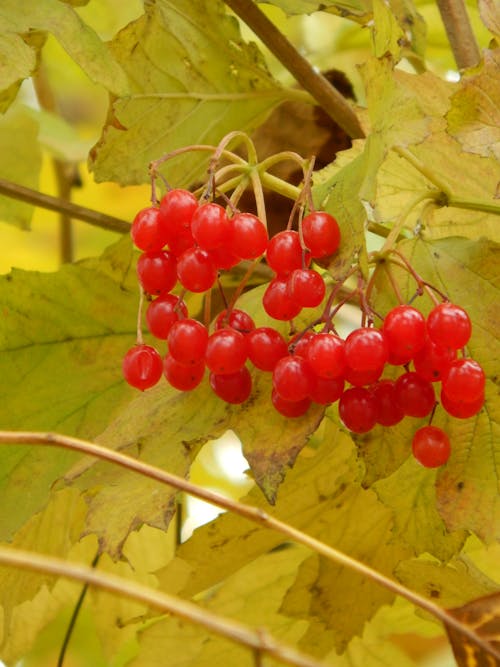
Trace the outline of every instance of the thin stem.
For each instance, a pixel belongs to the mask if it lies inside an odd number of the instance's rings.
[[[128,233],[131,226],[129,222],[108,215],[64,200],[60,198],[44,194],[37,191],[1,178],[0,179],[0,193],[17,200],[23,201],[48,210],[66,214],[71,217],[88,223],[94,226],[119,233]]]
[[[384,261],[383,266],[385,272],[390,282],[399,304],[404,304],[405,302],[402,295],[399,285],[395,279],[391,269],[390,264],[386,261]]]
[[[246,272],[240,282],[232,297],[228,307],[228,312],[232,311],[238,299],[242,293],[245,287],[253,273],[255,268],[260,262],[260,257],[252,261],[249,266]]]
[[[291,151],[283,151],[278,153],[277,153],[270,156],[261,161],[258,165],[259,170],[263,172],[267,171],[277,164],[286,161],[291,161],[296,162],[301,169],[304,170],[304,163],[305,159],[299,154],[295,152]]]
[[[418,171],[441,191],[448,198],[451,193],[448,184],[441,180],[436,173],[431,170],[412,153],[407,149],[406,149],[401,146],[393,146],[392,149],[401,157],[405,159]]]
[[[480,62],[480,53],[463,0],[436,0],[441,16],[454,56],[458,69],[462,69],[475,66]]]
[[[408,202],[399,215],[395,222],[391,231],[387,237],[380,251],[382,253],[383,253],[389,250],[394,246],[401,234],[402,229],[409,214],[419,203],[427,199],[435,200],[442,194],[441,191],[424,191],[419,193],[412,199]]]
[[[213,633],[245,646],[254,651],[261,651],[284,663],[298,667],[325,667],[324,664],[265,633],[261,630],[255,630],[237,621],[214,613],[191,602],[153,589],[107,572],[96,570],[90,567],[65,561],[59,558],[8,547],[0,547],[0,563],[12,566],[76,580],[128,598],[136,600],[158,610],[163,613],[168,613],[201,626]]]
[[[252,0],[225,0],[227,5],[248,25],[285,67],[292,74],[305,90],[309,92],[328,115],[352,138],[361,138],[365,135],[358,118],[350,104],[328,81],[323,75],[315,70],[311,65],[297,50],[265,15]]]
[[[137,323],[136,344],[141,346],[144,342],[142,330],[142,324],[144,301],[144,290],[140,284],[139,287],[139,299],[137,319]]]
[[[261,179],[263,186],[279,194],[292,200],[296,200],[299,196],[302,189],[293,185],[282,179],[267,172],[261,172]]]
[[[500,204],[495,203],[493,200],[489,201],[478,199],[465,199],[452,195],[448,195],[446,206],[465,209],[467,210],[484,211],[484,212],[496,215],[500,215]]]

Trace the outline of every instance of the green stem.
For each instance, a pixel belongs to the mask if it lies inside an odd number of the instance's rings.
[[[402,229],[409,214],[419,203],[427,199],[436,200],[442,193],[439,191],[424,191],[419,193],[416,197],[409,201],[403,209],[395,222],[391,231],[387,237],[380,251],[381,254],[392,249],[397,240],[400,236]]]
[[[456,208],[460,208],[470,210],[481,211],[496,215],[500,215],[500,203],[498,204],[493,201],[490,202],[485,200],[475,199],[464,199],[453,195],[449,195],[447,201],[447,206]]]
[[[405,159],[426,178],[438,188],[443,193],[448,197],[449,197],[451,193],[448,185],[438,177],[436,173],[431,170],[412,153],[407,149],[400,146],[393,146],[392,149],[399,155]]]
[[[261,179],[263,186],[279,194],[292,200],[296,200],[300,196],[301,188],[293,185],[285,181],[280,178],[266,172],[261,172]]]

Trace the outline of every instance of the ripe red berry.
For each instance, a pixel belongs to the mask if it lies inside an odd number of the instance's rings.
[[[182,189],[172,189],[165,194],[160,203],[159,214],[159,220],[162,228],[166,236],[168,244],[173,251],[172,245],[179,236],[184,237],[188,236],[191,237],[191,221],[194,213],[198,207],[198,202],[195,196],[189,191]]]
[[[286,341],[280,333],[271,327],[259,327],[254,329],[247,335],[248,351],[248,357],[255,367],[261,370],[268,371],[272,371],[279,360],[288,355],[288,347]]]
[[[308,252],[305,258],[301,245],[298,232],[291,230],[287,230],[278,233],[269,240],[266,255],[267,261],[269,265],[278,275],[283,276],[288,275],[294,270],[310,263],[310,256]]]
[[[247,368],[244,366],[235,372],[230,374],[219,375],[214,373],[210,373],[209,380],[210,385],[215,394],[227,403],[236,404],[240,404],[247,400],[251,394],[252,382],[250,374]]]
[[[305,348],[304,355],[307,359],[314,373],[320,377],[327,378],[338,378],[343,377],[346,368],[345,353],[345,344],[344,340],[334,334],[326,333],[318,333],[309,339]]]
[[[213,285],[217,277],[217,272],[208,252],[200,248],[195,247],[187,250],[180,255],[177,261],[177,274],[179,281],[184,288],[192,292],[199,293],[209,290]]]
[[[204,360],[195,364],[187,366],[178,362],[171,356],[167,355],[164,361],[164,375],[169,384],[180,391],[190,391],[197,387],[202,381],[205,371],[205,367]]]
[[[292,319],[298,315],[302,307],[288,296],[287,285],[286,279],[276,278],[270,282],[265,291],[263,297],[263,306],[267,314],[272,318],[283,321]]]
[[[227,241],[230,251],[242,259],[254,259],[260,256],[266,251],[268,242],[268,235],[267,230],[262,221],[256,216],[250,213],[242,212],[234,215],[229,221],[229,233]]]
[[[387,427],[392,426],[398,423],[404,418],[405,414],[401,407],[397,404],[395,396],[395,383],[391,380],[385,379],[377,382],[369,387],[369,390],[373,396],[377,407],[377,422],[382,425]]]
[[[422,418],[431,413],[435,403],[435,397],[433,385],[422,378],[415,372],[407,372],[400,376],[395,383],[395,396],[396,404],[404,411],[405,415]]]
[[[206,364],[210,371],[219,375],[235,373],[244,365],[248,355],[248,346],[245,336],[240,332],[230,328],[226,328],[217,330],[209,336],[205,356]]]
[[[169,240],[168,246],[173,255],[177,258],[182,255],[185,251],[194,247],[195,245],[195,241],[191,233],[190,229],[182,231],[177,235]]]
[[[229,327],[238,331],[244,334],[247,334],[255,328],[255,324],[252,318],[245,311],[234,308],[228,313],[227,309],[223,310],[216,318],[215,323],[215,330],[220,329],[225,327]]]
[[[458,402],[462,401],[467,402],[472,402],[478,400],[481,395],[483,395],[485,386],[485,375],[481,366],[475,360],[468,358],[461,358],[453,361],[443,373],[442,378],[442,387],[443,391],[451,401]]]
[[[279,413],[288,418],[297,418],[304,415],[308,410],[311,404],[311,400],[307,397],[297,401],[288,401],[284,399],[273,389],[271,397],[272,404]]]
[[[146,313],[146,319],[149,330],[156,338],[163,339],[167,339],[171,326],[182,317],[187,317],[187,308],[184,302],[180,300],[177,296],[167,293],[160,296],[149,304]]]
[[[137,265],[137,273],[139,281],[145,292],[152,295],[160,294],[162,292],[169,292],[176,284],[177,280],[176,261],[174,255],[167,251],[159,251],[155,252],[144,253],[139,257]]]
[[[305,331],[299,332],[293,335],[288,342],[288,349],[291,354],[296,354],[305,358],[307,357],[306,349],[309,341],[318,334],[310,329]]]
[[[412,441],[412,449],[414,457],[425,467],[430,468],[438,467],[446,463],[449,459],[451,448],[449,439],[446,433],[441,429],[432,425],[428,425],[417,430]]]
[[[384,371],[384,366],[372,370],[364,371],[356,371],[347,366],[346,367],[344,373],[344,377],[347,382],[356,387],[370,385],[378,380]]]
[[[316,403],[324,405],[328,405],[338,401],[344,390],[344,378],[325,378],[314,375],[313,385],[310,391],[309,397]]]
[[[298,302],[301,307],[317,307],[322,301],[325,295],[326,287],[322,276],[317,271],[310,269],[295,269],[288,278],[287,288],[289,297]]]
[[[156,207],[148,207],[138,212],[135,217],[131,227],[131,236],[136,247],[145,252],[155,252],[161,250],[167,243],[167,238],[159,222],[159,209]]]
[[[138,344],[129,350],[124,357],[122,367],[124,377],[128,384],[143,391],[155,385],[161,377],[163,366],[162,360],[156,349],[148,345]]]
[[[384,320],[382,331],[387,344],[388,352],[388,362],[395,365],[402,365],[408,363],[424,345],[426,336],[426,324],[425,319],[421,312],[409,305],[399,305],[391,310],[387,315]]]
[[[174,323],[170,329],[167,340],[170,356],[180,363],[186,365],[195,365],[204,360],[208,338],[207,328],[198,321],[190,318],[185,318]]]
[[[217,248],[208,251],[210,258],[217,269],[225,270],[229,270],[235,266],[240,262],[240,258],[233,254],[226,245],[224,245]]]
[[[430,338],[426,338],[424,346],[418,351],[413,360],[415,371],[423,378],[431,382],[441,381],[443,372],[444,372],[456,357],[456,351],[449,348],[442,347],[433,342]]]
[[[345,357],[347,366],[355,371],[363,372],[377,369],[384,366],[388,357],[386,342],[381,332],[376,329],[367,327],[363,327],[355,330],[348,335],[345,342]]]
[[[470,318],[464,309],[451,303],[446,302],[438,305],[430,312],[427,318],[427,329],[429,337],[437,344],[443,347],[449,347],[456,350],[465,346],[470,338],[472,328]]]
[[[441,391],[441,403],[446,412],[452,416],[457,418],[464,419],[470,418],[480,412],[481,408],[483,407],[485,398],[483,393],[475,400],[470,402],[460,401],[453,401],[449,399],[444,391]]]
[[[211,202],[200,205],[193,215],[191,223],[191,230],[194,238],[199,247],[205,250],[212,250],[221,246],[227,239],[229,228],[228,220],[225,209],[217,203]]]
[[[377,424],[377,408],[374,397],[367,389],[360,387],[355,387],[346,390],[339,399],[339,411],[340,417],[345,426],[351,431],[357,433],[364,433],[369,431]]]
[[[305,244],[310,251],[313,258],[325,257],[336,252],[339,246],[341,237],[340,230],[337,222],[334,217],[325,212],[319,211],[313,211],[304,217],[302,221],[302,232]]]
[[[276,391],[284,400],[291,401],[300,401],[309,396],[314,383],[314,375],[307,361],[303,358],[295,354],[284,357],[277,362],[273,372],[273,386]]]

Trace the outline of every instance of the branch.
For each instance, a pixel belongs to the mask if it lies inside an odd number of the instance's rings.
[[[463,0],[437,0],[437,2],[441,16],[454,56],[457,66],[460,70],[477,65],[480,60],[480,52],[474,36],[467,12]]]
[[[257,524],[275,531],[323,556],[329,560],[354,571],[391,591],[430,613],[446,625],[453,628],[490,654],[500,659],[500,652],[486,642],[472,629],[432,602],[368,566],[352,558],[338,550],[273,517],[261,509],[235,501],[193,484],[184,479],[173,474],[129,456],[96,444],[76,438],[53,433],[12,431],[0,431],[0,444],[34,444],[55,446],[83,453],[110,462],[186,493],[241,516]]]
[[[265,15],[252,0],[225,0],[225,2],[248,26],[262,41],[301,85],[305,90],[309,92],[326,113],[352,138],[363,138],[365,134],[356,115],[348,101],[333,87],[321,73],[317,72]]]
[[[255,630],[235,620],[223,617],[186,600],[150,588],[110,573],[105,573],[83,565],[68,562],[55,557],[43,555],[33,552],[0,546],[0,563],[26,569],[68,578],[112,592],[136,600],[165,613],[169,613],[193,623],[200,625],[209,631],[245,646],[252,650],[268,654],[281,662],[298,667],[324,667],[324,664],[308,656],[281,642],[262,630]]]
[[[23,201],[48,210],[66,214],[71,217],[78,219],[100,228],[120,233],[129,233],[131,225],[128,222],[88,208],[65,201],[59,198],[44,194],[13,182],[0,178],[0,193],[17,200]]]

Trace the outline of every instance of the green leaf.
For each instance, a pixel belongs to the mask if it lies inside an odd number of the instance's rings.
[[[400,55],[402,46],[405,40],[405,35],[398,23],[396,17],[389,6],[382,0],[373,0],[373,21],[372,34],[374,50],[374,54],[377,58],[381,58],[389,54],[397,61]]]
[[[371,10],[372,6],[371,0],[328,0],[325,2],[318,2],[318,0],[266,0],[266,4],[271,4],[279,7],[289,15],[304,14],[309,14],[318,11],[327,11],[349,19],[358,21],[365,23],[372,14]]]
[[[215,144],[228,132],[236,129],[249,132],[259,125],[271,109],[291,95],[272,79],[257,48],[242,41],[236,20],[226,14],[223,3],[218,0],[184,0],[174,3],[161,0],[147,8],[147,13],[122,30],[112,42],[112,51],[127,73],[132,91],[131,95],[114,101],[110,110],[110,117],[100,140],[91,153],[91,166],[98,181],[113,180],[123,184],[142,183],[148,180],[148,163],[171,150],[197,143]],[[206,169],[205,162],[198,154],[183,154],[162,170],[168,179],[177,185],[187,185],[199,179]]]
[[[17,34],[9,33],[0,33],[0,112],[5,112],[15,98],[17,94],[19,87],[24,79],[30,76],[36,65],[36,55],[32,48]]]

